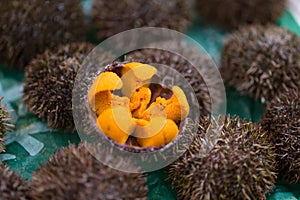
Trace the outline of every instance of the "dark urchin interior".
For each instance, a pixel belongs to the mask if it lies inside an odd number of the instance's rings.
[[[271,25],[266,26],[254,25],[252,26],[244,27],[228,36],[226,39],[222,54],[221,65],[221,72],[223,77],[226,82],[233,86],[242,93],[258,99],[264,102],[269,100],[281,93],[287,88],[294,88],[296,89],[300,87],[300,39],[293,33],[283,28]]]
[[[34,58],[25,70],[24,99],[27,105],[27,108],[39,117],[46,121],[48,126],[55,128],[66,130],[73,130],[74,126],[72,110],[72,92],[76,75],[81,63],[85,58],[89,52],[93,49],[94,45],[87,43],[73,43],[65,45],[60,45],[54,51],[47,50],[42,54],[38,55],[35,59]]]
[[[279,174],[280,178],[282,178],[289,182],[294,183],[298,182],[300,179],[300,90],[289,90],[276,97],[268,104],[264,115],[261,120],[261,123],[263,127],[269,134],[275,146],[275,151],[277,154],[277,167]]]
[[[83,144],[79,144],[77,148],[73,145],[69,145],[69,147],[59,150],[55,155],[51,157],[47,163],[34,173],[31,183],[33,199],[41,199],[45,200],[50,199],[75,199],[73,200],[89,199],[100,200],[105,199],[109,200],[122,199],[146,199],[147,195],[146,178],[138,174],[131,174],[115,170],[104,165],[98,161],[91,155]]]
[[[275,23],[280,16],[283,12],[285,8],[286,0],[253,0],[249,1],[241,0],[196,0],[196,8],[200,16],[209,22],[214,23],[226,28],[236,28],[242,25],[251,24],[262,24]]]
[[[99,39],[111,36],[120,32],[135,28],[144,27],[162,27],[176,30],[182,32],[186,32],[187,28],[190,23],[190,17],[189,2],[185,0],[162,1],[160,0],[156,1],[142,0],[111,1],[103,0],[94,1],[92,12],[93,22],[94,26],[97,30],[97,35]]]
[[[172,182],[173,187],[176,189],[179,199],[266,199],[265,193],[271,190],[271,186],[273,186],[275,181],[274,168],[274,163],[275,159],[272,146],[268,141],[264,131],[250,122],[247,123],[236,117],[231,118],[228,116],[224,117],[220,117],[216,120],[207,118],[202,119],[195,125],[199,128],[190,147],[178,160],[171,164],[168,170],[169,178]],[[218,135],[216,144],[208,151],[207,147],[212,145],[210,138]]]
[[[85,35],[84,15],[79,0],[55,0],[51,1],[39,0],[2,0],[0,3],[0,58],[9,65],[23,70],[24,68],[36,54],[41,53],[47,48],[56,48],[56,46],[60,44],[84,39]]]

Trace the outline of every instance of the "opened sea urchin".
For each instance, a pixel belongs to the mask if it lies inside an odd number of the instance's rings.
[[[79,0],[55,0],[51,1],[39,0],[2,0],[0,3],[0,58],[9,65],[16,68],[23,69],[38,53],[42,53],[47,48],[54,48],[60,44],[84,39],[85,35],[84,15]]]
[[[28,187],[19,175],[18,175],[7,167],[0,163],[0,199],[3,200],[25,200],[30,199],[28,193]]]
[[[146,178],[138,174],[131,174],[115,170],[108,167],[99,162],[91,155],[83,144],[79,144],[77,148],[73,145],[71,145],[67,148],[62,149],[49,159],[49,161],[34,174],[31,183],[32,190],[31,195],[34,199],[41,199],[45,200],[50,199],[71,199],[76,200],[89,199],[100,200],[105,199],[109,200],[122,199],[146,199],[147,195]]]
[[[4,151],[4,134],[7,132],[11,131],[11,128],[14,127],[13,125],[8,122],[12,119],[9,117],[9,113],[6,109],[6,106],[1,104],[3,97],[0,97],[0,153]]]
[[[284,10],[286,2],[286,0],[253,0],[249,1],[241,0],[196,0],[196,5],[199,15],[208,21],[222,26],[226,28],[236,28],[241,25],[252,24],[264,24],[273,23],[277,20]]]
[[[72,91],[76,75],[81,63],[85,58],[89,52],[93,49],[94,45],[87,43],[73,43],[59,46],[54,51],[47,50],[42,54],[38,55],[35,59],[33,59],[25,71],[24,100],[27,104],[27,108],[39,117],[46,121],[49,127],[67,130],[74,130],[74,125],[72,111]]]
[[[111,36],[120,32],[135,28],[144,27],[162,27],[176,30],[182,32],[186,32],[187,28],[190,23],[190,13],[188,1],[184,0],[160,1],[162,0],[155,1],[143,0],[135,1],[137,0],[115,1],[98,0],[94,2],[92,13],[93,21],[94,25],[97,30],[97,34],[99,38],[103,38]]]
[[[173,141],[179,133],[179,125],[189,114],[190,107],[184,92],[178,85],[173,85],[168,87],[160,84],[159,78],[157,73],[158,69],[153,66],[147,64],[136,62],[114,62],[111,64],[107,65],[104,71],[96,78],[90,88],[88,97],[90,106],[97,116],[97,124],[100,130],[111,139],[121,145],[129,144],[131,146],[147,148],[154,147],[161,147]],[[156,83],[152,82],[154,77],[156,77]]]
[[[174,51],[178,51],[186,54],[192,57],[192,59],[188,60],[181,55],[176,54],[166,50],[153,48],[145,49],[134,51],[126,55],[126,60],[140,61],[145,63],[149,63],[162,64],[172,68],[182,74],[182,75],[190,84],[194,91],[198,101],[199,105],[199,110],[201,111],[201,115],[207,115],[211,113],[212,103],[212,97],[214,97],[215,103],[219,105],[221,100],[221,95],[218,86],[218,78],[214,72],[215,65],[212,59],[207,55],[203,53],[199,57],[199,51],[196,51],[182,42],[167,42],[160,45],[163,47],[168,46],[168,49],[172,49]],[[203,74],[207,77],[206,81],[210,81],[212,87],[209,92],[207,84],[203,78]],[[196,69],[190,62],[196,60],[199,65],[198,72]]]
[[[201,119],[199,125],[197,123],[198,131],[189,149],[178,160],[171,164],[168,170],[169,178],[172,182],[173,187],[176,189],[179,199],[197,199],[201,200],[208,199],[266,199],[265,193],[272,190],[270,187],[275,183],[275,176],[273,171],[275,158],[272,150],[272,146],[268,141],[264,132],[261,127],[256,127],[252,122],[247,123],[236,117],[231,118],[227,116],[221,117],[217,120],[206,118]],[[209,152],[203,154],[210,142],[205,136],[209,130],[210,137],[220,131],[218,141]]]
[[[266,100],[270,100],[287,89],[296,89],[300,88],[300,39],[293,33],[283,28],[271,25],[266,26],[254,25],[255,26],[244,27],[227,37],[222,55],[221,66],[221,72],[223,77],[228,83],[236,88],[240,92],[259,99],[263,102]]]
[[[275,151],[277,155],[277,168],[279,172],[279,176],[284,179],[290,182],[295,183],[300,180],[300,90],[290,90],[276,97],[269,103],[267,105],[266,111],[264,115],[261,120],[261,123],[263,127],[270,135],[275,146]]]

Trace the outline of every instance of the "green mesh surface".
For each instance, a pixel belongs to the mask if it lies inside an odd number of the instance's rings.
[[[78,143],[79,139],[76,133],[66,133],[60,132],[47,128],[45,124],[31,114],[26,111],[24,103],[20,100],[22,97],[22,82],[24,79],[24,74],[10,69],[0,64],[0,96],[5,96],[5,100],[9,108],[14,111],[13,114],[15,120],[16,126],[15,132],[11,133],[7,136],[10,144],[7,145],[5,154],[0,154],[0,161],[4,159],[11,158],[7,162],[11,169],[22,175],[26,179],[30,179],[34,171],[61,147],[67,146],[70,143]],[[220,57],[220,52],[222,48],[222,43],[224,36],[229,33],[215,27],[201,25],[201,21],[197,21],[191,28],[188,34],[202,45],[210,55],[212,55],[217,64]],[[227,96],[227,112],[231,114],[235,114],[243,118],[257,122],[263,111],[260,103],[247,97],[241,96],[232,88],[226,88]],[[166,176],[163,170],[148,174],[149,199],[154,200],[158,199],[175,200],[177,195],[171,188],[170,184],[165,181]],[[283,200],[300,199],[300,184],[289,185],[278,181],[273,193],[269,195],[269,200]],[[289,12],[285,12],[278,22],[279,25],[291,30],[300,35],[300,28],[295,21]],[[90,9],[90,0],[83,1],[84,10],[87,14]],[[95,42],[91,34],[89,40]]]

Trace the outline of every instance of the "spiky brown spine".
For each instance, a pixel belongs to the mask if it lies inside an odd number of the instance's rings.
[[[93,22],[94,26],[97,30],[97,34],[98,38],[105,38],[126,30],[136,28],[148,26],[155,27],[163,27],[176,30],[182,32],[186,32],[188,27],[190,23],[190,13],[188,1],[184,0],[163,1],[159,0],[157,1],[141,0],[137,1],[133,0],[119,1],[114,1],[98,0],[94,2],[92,12]]]
[[[9,116],[9,112],[7,110],[5,105],[1,104],[3,97],[0,97],[0,153],[4,151],[4,135],[6,132],[10,132],[11,130],[14,126],[8,122],[12,119]]]
[[[265,113],[261,120],[262,127],[270,134],[275,146],[275,151],[277,155],[277,168],[279,172],[279,176],[284,179],[292,183],[297,183],[300,179],[300,90],[290,90],[280,95],[275,98],[269,103],[267,105]]]
[[[38,53],[42,53],[47,48],[56,48],[57,45],[73,41],[83,40],[85,36],[85,28],[83,12],[79,0],[56,0],[52,1],[38,0],[4,0],[0,2],[0,58],[9,65],[20,69],[24,69],[31,59],[35,57]]]
[[[266,199],[265,192],[271,191],[271,186],[275,183],[274,164],[275,157],[271,146],[264,132],[261,127],[256,127],[254,124],[245,122],[236,117],[231,118],[227,115],[224,121],[224,117],[220,117],[216,120],[210,122],[208,118],[201,119],[198,125],[198,131],[188,151],[180,158],[171,165],[168,170],[169,178],[172,182],[173,187],[176,189],[179,199]],[[221,130],[217,144],[212,149],[209,153],[203,156],[200,152],[203,152],[204,144],[209,144],[209,140],[206,140],[205,134],[207,133],[209,127],[213,128],[211,134],[218,133],[214,130]]]
[[[94,45],[87,43],[73,43],[59,46],[53,51],[47,50],[42,54],[38,55],[37,58],[33,59],[26,69],[25,74],[24,94],[25,94],[24,100],[27,104],[27,108],[39,117],[46,121],[48,126],[55,128],[66,130],[74,130],[74,125],[72,111],[72,91],[76,75],[81,63],[87,55],[94,47]]]
[[[194,58],[192,55],[196,53],[183,43],[177,42],[173,43],[171,42],[162,45],[162,46],[166,45],[171,49],[177,50],[182,52],[183,51],[192,57],[192,59],[197,59],[197,63],[202,63],[199,65],[201,74],[194,68],[190,62],[195,60],[188,60],[180,55],[167,51],[160,49],[145,49],[134,51],[126,55],[126,60],[131,60],[138,61],[146,63],[154,63],[167,65],[182,74],[184,78],[188,81],[193,89],[198,100],[199,105],[199,109],[202,115],[207,115],[211,113],[212,104],[211,95],[215,97],[216,100],[221,100],[221,96],[220,92],[217,87],[218,83],[216,76],[211,69],[215,67],[214,62],[208,56],[203,53],[203,55],[196,54]],[[204,74],[208,77],[210,77],[210,82],[213,83],[212,86],[217,86],[210,89],[213,89],[209,92],[207,84],[202,77]],[[214,102],[219,105],[221,102]]]
[[[254,25],[253,26],[245,27],[227,37],[222,55],[221,64],[221,72],[223,77],[228,83],[236,88],[240,92],[264,101],[269,100],[281,93],[287,88],[294,88],[296,89],[300,87],[300,39],[293,33],[283,28],[271,25],[266,26]]]
[[[29,189],[27,185],[24,182],[21,177],[7,167],[0,163],[0,199],[3,200],[26,200],[30,199],[28,193]]]
[[[32,191],[31,196],[35,199],[41,199],[45,200],[50,199],[95,199],[93,200],[102,199],[145,199],[147,195],[146,182],[146,178],[136,174],[129,174],[112,169],[104,165],[95,159],[88,151],[82,143],[77,148],[73,145],[60,150],[53,156],[49,160],[45,165],[35,172],[31,182]]]
[[[242,25],[251,24],[260,24],[275,23],[276,21],[283,12],[286,4],[286,0],[253,0],[249,1],[239,0],[196,0],[196,5],[199,15],[208,21],[219,25],[226,28],[236,28]]]

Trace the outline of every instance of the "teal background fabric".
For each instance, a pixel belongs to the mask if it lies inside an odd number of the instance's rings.
[[[13,121],[16,125],[14,132],[6,134],[7,141],[6,152],[0,155],[0,161],[5,160],[9,167],[23,176],[26,180],[30,180],[33,172],[60,148],[66,146],[71,143],[77,144],[80,140],[76,132],[72,133],[57,131],[46,127],[45,123],[40,120],[29,112],[26,111],[26,107],[22,101],[22,84],[24,80],[24,74],[1,64],[0,67],[0,96],[5,96],[4,100],[10,110],[12,110]],[[217,64],[219,63],[220,54],[224,37],[230,33],[217,27],[211,26],[204,23],[199,19],[194,22],[188,33],[188,35],[200,43],[209,54],[213,57]],[[227,112],[233,115],[235,114],[247,120],[251,120],[257,122],[263,112],[263,108],[260,103],[250,98],[240,95],[234,88],[226,87],[227,97]],[[154,200],[158,199],[175,200],[177,195],[172,189],[170,184],[166,180],[166,175],[163,169],[148,175],[149,199]],[[278,181],[273,193],[267,196],[269,200],[283,200],[300,199],[300,184],[295,184],[291,185]],[[278,21],[278,25],[282,26],[294,32],[300,36],[300,28],[295,21],[290,13],[287,10]],[[91,7],[91,0],[83,0],[82,2],[86,15]],[[96,44],[100,41],[95,40],[92,31],[88,39]]]

